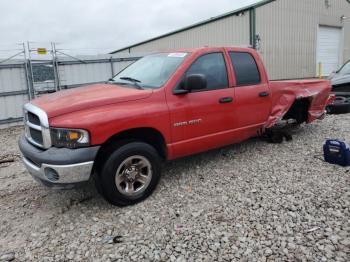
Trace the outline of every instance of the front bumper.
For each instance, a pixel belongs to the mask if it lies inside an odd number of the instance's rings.
[[[22,154],[25,166],[31,175],[37,180],[48,186],[55,187],[65,187],[90,180],[90,178],[95,158],[100,147],[99,146],[75,149],[59,148],[55,148],[53,147],[46,150],[40,149],[30,144],[24,136],[22,136],[19,141],[19,147]]]

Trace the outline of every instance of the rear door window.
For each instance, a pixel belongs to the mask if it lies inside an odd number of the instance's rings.
[[[236,79],[236,85],[238,86],[253,85],[259,84],[261,81],[260,73],[258,67],[254,58],[250,53],[244,52],[229,52],[229,53],[233,67]]]

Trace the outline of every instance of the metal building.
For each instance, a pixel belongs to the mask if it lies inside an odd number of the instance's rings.
[[[167,49],[206,46],[218,46],[249,45],[257,49],[260,53],[268,70],[271,79],[281,79],[304,78],[328,75],[346,61],[350,59],[350,0],[266,0],[193,25],[114,51],[113,54],[130,53],[142,53]]]

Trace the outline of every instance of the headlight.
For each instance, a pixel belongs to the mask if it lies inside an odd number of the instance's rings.
[[[50,129],[52,144],[53,146],[58,147],[76,148],[89,146],[90,145],[90,141],[89,132],[85,130],[79,129],[72,129],[56,128],[52,128]]]

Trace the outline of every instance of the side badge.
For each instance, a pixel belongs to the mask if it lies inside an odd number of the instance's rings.
[[[200,124],[202,121],[202,119],[196,119],[192,120],[186,121],[174,123],[174,127],[178,127],[182,126],[191,125]]]

